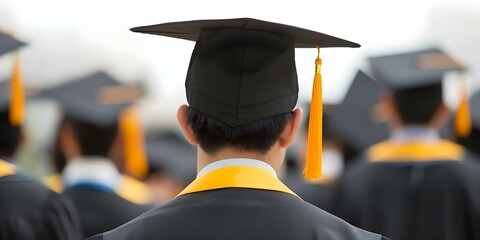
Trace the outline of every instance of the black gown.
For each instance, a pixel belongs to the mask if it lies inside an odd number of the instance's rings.
[[[334,187],[333,183],[310,183],[306,182],[302,175],[299,169],[294,168],[288,170],[287,173],[282,181],[287,186],[305,201],[310,203],[315,206],[328,212],[332,212],[331,211],[332,198],[334,193]]]
[[[32,178],[21,174],[14,174],[0,177],[0,239],[11,240],[48,240],[81,239],[81,230],[78,216],[71,202],[60,195],[50,190]]]
[[[142,240],[165,239],[186,240],[197,239],[220,240],[242,240],[246,239],[257,240],[274,239],[278,240],[305,239],[311,240],[318,239],[347,239],[351,240],[364,239],[381,240],[382,236],[359,229],[332,215],[300,199],[293,194],[271,188],[263,188],[269,184],[286,189],[277,179],[271,180],[264,175],[257,177],[243,167],[235,168],[235,171],[210,177],[206,182],[204,177],[197,178],[184,192],[193,186],[199,189],[179,196],[165,205],[150,211],[122,226],[106,233],[89,238],[89,240]],[[214,171],[220,173],[223,169]],[[256,185],[263,185],[258,188]]]
[[[431,153],[424,152],[412,159],[405,159],[401,151],[389,156],[387,160],[372,161],[370,150],[379,149],[380,143],[372,147],[349,169],[337,187],[334,211],[336,215],[354,225],[367,230],[381,233],[395,240],[468,240],[480,239],[480,171],[478,165],[469,153],[457,146],[448,143],[433,148]],[[394,154],[399,154],[396,160]],[[428,154],[433,155],[429,160]]]
[[[83,236],[87,237],[113,229],[129,221],[153,208],[153,206],[147,205],[141,205],[133,203],[119,196],[115,193],[106,191],[89,188],[78,188],[74,189],[67,189],[63,194],[72,201],[79,214],[83,231]]]

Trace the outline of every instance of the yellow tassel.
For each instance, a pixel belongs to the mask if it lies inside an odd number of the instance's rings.
[[[322,146],[322,117],[323,113],[322,92],[322,77],[320,72],[322,61],[319,56],[321,48],[317,47],[318,54],[315,63],[316,68],[315,71],[310,110],[309,117],[308,140],[307,147],[306,162],[304,172],[304,177],[308,179],[319,179],[321,176],[321,168]]]
[[[120,127],[124,142],[125,157],[124,162],[125,171],[129,174],[133,176],[138,178],[142,178],[146,176],[148,169],[148,165],[147,160],[145,154],[145,146],[142,126],[139,118],[138,113],[135,108],[128,108],[121,114],[120,119]]]
[[[456,113],[454,125],[455,125],[455,131],[456,135],[461,137],[465,137],[469,136],[471,132],[472,126],[470,115],[469,104],[468,95],[467,95],[465,83],[463,83],[462,90],[461,89],[460,103]]]
[[[14,62],[10,88],[11,92],[10,110],[9,115],[9,119],[11,124],[15,126],[19,126],[23,123],[24,117],[25,99],[25,95],[22,83],[19,54],[15,56]]]

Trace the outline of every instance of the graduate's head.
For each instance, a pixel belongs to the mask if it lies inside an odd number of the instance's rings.
[[[114,123],[105,126],[101,126],[87,122],[68,116],[64,118],[60,131],[60,146],[63,150],[64,154],[66,154],[67,158],[72,158],[81,156],[92,157],[98,157],[111,158],[114,153],[111,152],[118,149],[112,147],[115,145],[116,147],[119,143],[118,124]]]
[[[193,134],[195,141],[203,151],[209,154],[214,154],[223,149],[227,148],[241,152],[245,151],[263,155],[267,154],[276,143],[282,143],[278,146],[285,148],[290,145],[296,133],[302,119],[302,115],[299,109],[292,112],[285,113],[252,122],[235,127],[232,127],[218,120],[190,107],[181,106],[178,114],[185,114],[186,123]],[[182,125],[184,120],[179,119]]]
[[[133,28],[134,32],[148,33],[196,41],[195,47],[192,54],[185,82],[187,100],[189,105],[180,107],[178,114],[179,123],[191,143],[198,144],[203,153],[210,156],[227,157],[254,157],[262,160],[270,157],[283,160],[286,149],[292,142],[301,122],[302,114],[300,109],[294,110],[298,97],[298,82],[295,61],[295,48],[354,47],[359,47],[358,44],[324,34],[291,26],[247,18],[237,19],[204,20],[169,23]],[[310,123],[321,131],[321,79],[320,70],[321,60],[318,56],[316,63],[316,84],[312,107],[315,111],[315,120]],[[313,150],[321,148],[321,134],[313,130],[312,139],[316,139]],[[310,158],[316,163],[321,157],[316,155]],[[314,164],[314,168],[319,171],[320,166]],[[274,163],[274,169],[282,164]],[[228,150],[231,155],[223,153]]]
[[[60,105],[65,116],[59,127],[57,150],[53,152],[60,161],[64,157],[67,161],[80,157],[100,157],[107,158],[113,161],[120,170],[124,168],[130,152],[126,150],[129,146],[129,139],[141,144],[137,138],[142,135],[132,127],[136,120],[132,119],[133,111],[129,107],[133,101],[137,99],[143,94],[140,88],[136,86],[123,86],[102,71],[79,79],[73,80],[45,91],[40,95],[56,100]],[[143,158],[134,157],[135,161],[144,161]],[[133,131],[134,137],[130,136]],[[140,149],[137,153],[142,153]]]
[[[384,99],[388,110],[387,111],[391,113],[390,116],[395,118],[395,121],[403,125],[426,125],[438,128],[449,116],[449,111],[443,101],[442,92],[442,84],[434,84],[436,85],[425,86],[409,89],[389,91],[385,94]]]
[[[443,100],[442,82],[444,74],[448,71],[463,69],[463,66],[458,63],[437,48],[412,52],[378,57],[370,58],[371,67],[377,80],[383,83],[387,89],[383,97],[384,103],[384,112],[389,118],[394,127],[409,125],[423,125],[439,129],[445,122],[448,118],[450,113]]]

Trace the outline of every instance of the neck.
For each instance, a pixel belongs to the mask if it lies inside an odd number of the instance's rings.
[[[257,152],[249,151],[244,151],[231,148],[224,148],[212,154],[207,153],[200,148],[202,147],[197,147],[197,170],[199,171],[209,164],[225,159],[240,158],[256,159],[257,160],[262,161],[269,164],[277,173],[281,167],[285,154],[285,150],[280,148],[275,144],[270,151],[266,154],[262,154]]]

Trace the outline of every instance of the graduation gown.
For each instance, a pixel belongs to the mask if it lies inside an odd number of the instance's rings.
[[[303,201],[278,180],[274,175],[258,167],[234,166],[217,169],[199,177],[184,190],[177,198],[163,206],[157,208],[112,231],[88,239],[91,240],[131,240],[170,239],[183,240],[190,239],[229,240],[242,239],[275,239],[279,240],[286,239],[370,239],[381,240],[381,236],[354,227],[340,219],[308,203]]]
[[[72,201],[79,214],[83,231],[83,236],[87,237],[113,229],[131,220],[154,207],[147,205],[139,205],[126,200],[115,193],[99,187],[91,186],[85,186],[73,189],[67,189],[64,194],[66,196]]]
[[[119,187],[115,192],[121,197],[129,201],[134,203],[143,205],[151,203],[152,198],[149,187],[144,183],[134,178],[127,175],[122,175],[121,183]],[[44,178],[43,179],[43,183],[52,190],[58,193],[62,193],[64,191],[64,187],[62,182],[62,178],[60,174],[51,174]]]
[[[8,174],[0,174],[0,239],[11,240],[46,240],[81,239],[81,231],[78,216],[71,202],[60,195],[50,190],[32,178],[24,175],[14,173]]]
[[[82,157],[71,161],[66,167],[63,172],[62,178],[66,188],[63,194],[72,201],[80,217],[84,237],[90,236],[110,230],[119,226],[153,208],[154,206],[137,204],[127,200],[119,195],[118,191],[123,184],[123,177],[109,159],[97,157]]]
[[[478,164],[473,160],[471,155],[458,145],[447,141],[441,140],[434,144],[415,143],[396,145],[389,141],[383,142],[370,147],[365,153],[348,171],[338,186],[335,202],[335,214],[354,225],[367,230],[381,233],[397,240],[441,240],[445,239],[470,240],[480,239],[480,172]]]
[[[300,173],[300,169],[294,168],[288,170],[286,175],[282,182],[305,201],[310,203],[315,206],[328,212],[331,212],[331,203],[334,192],[334,188],[333,183],[328,182],[312,183],[307,183]]]

